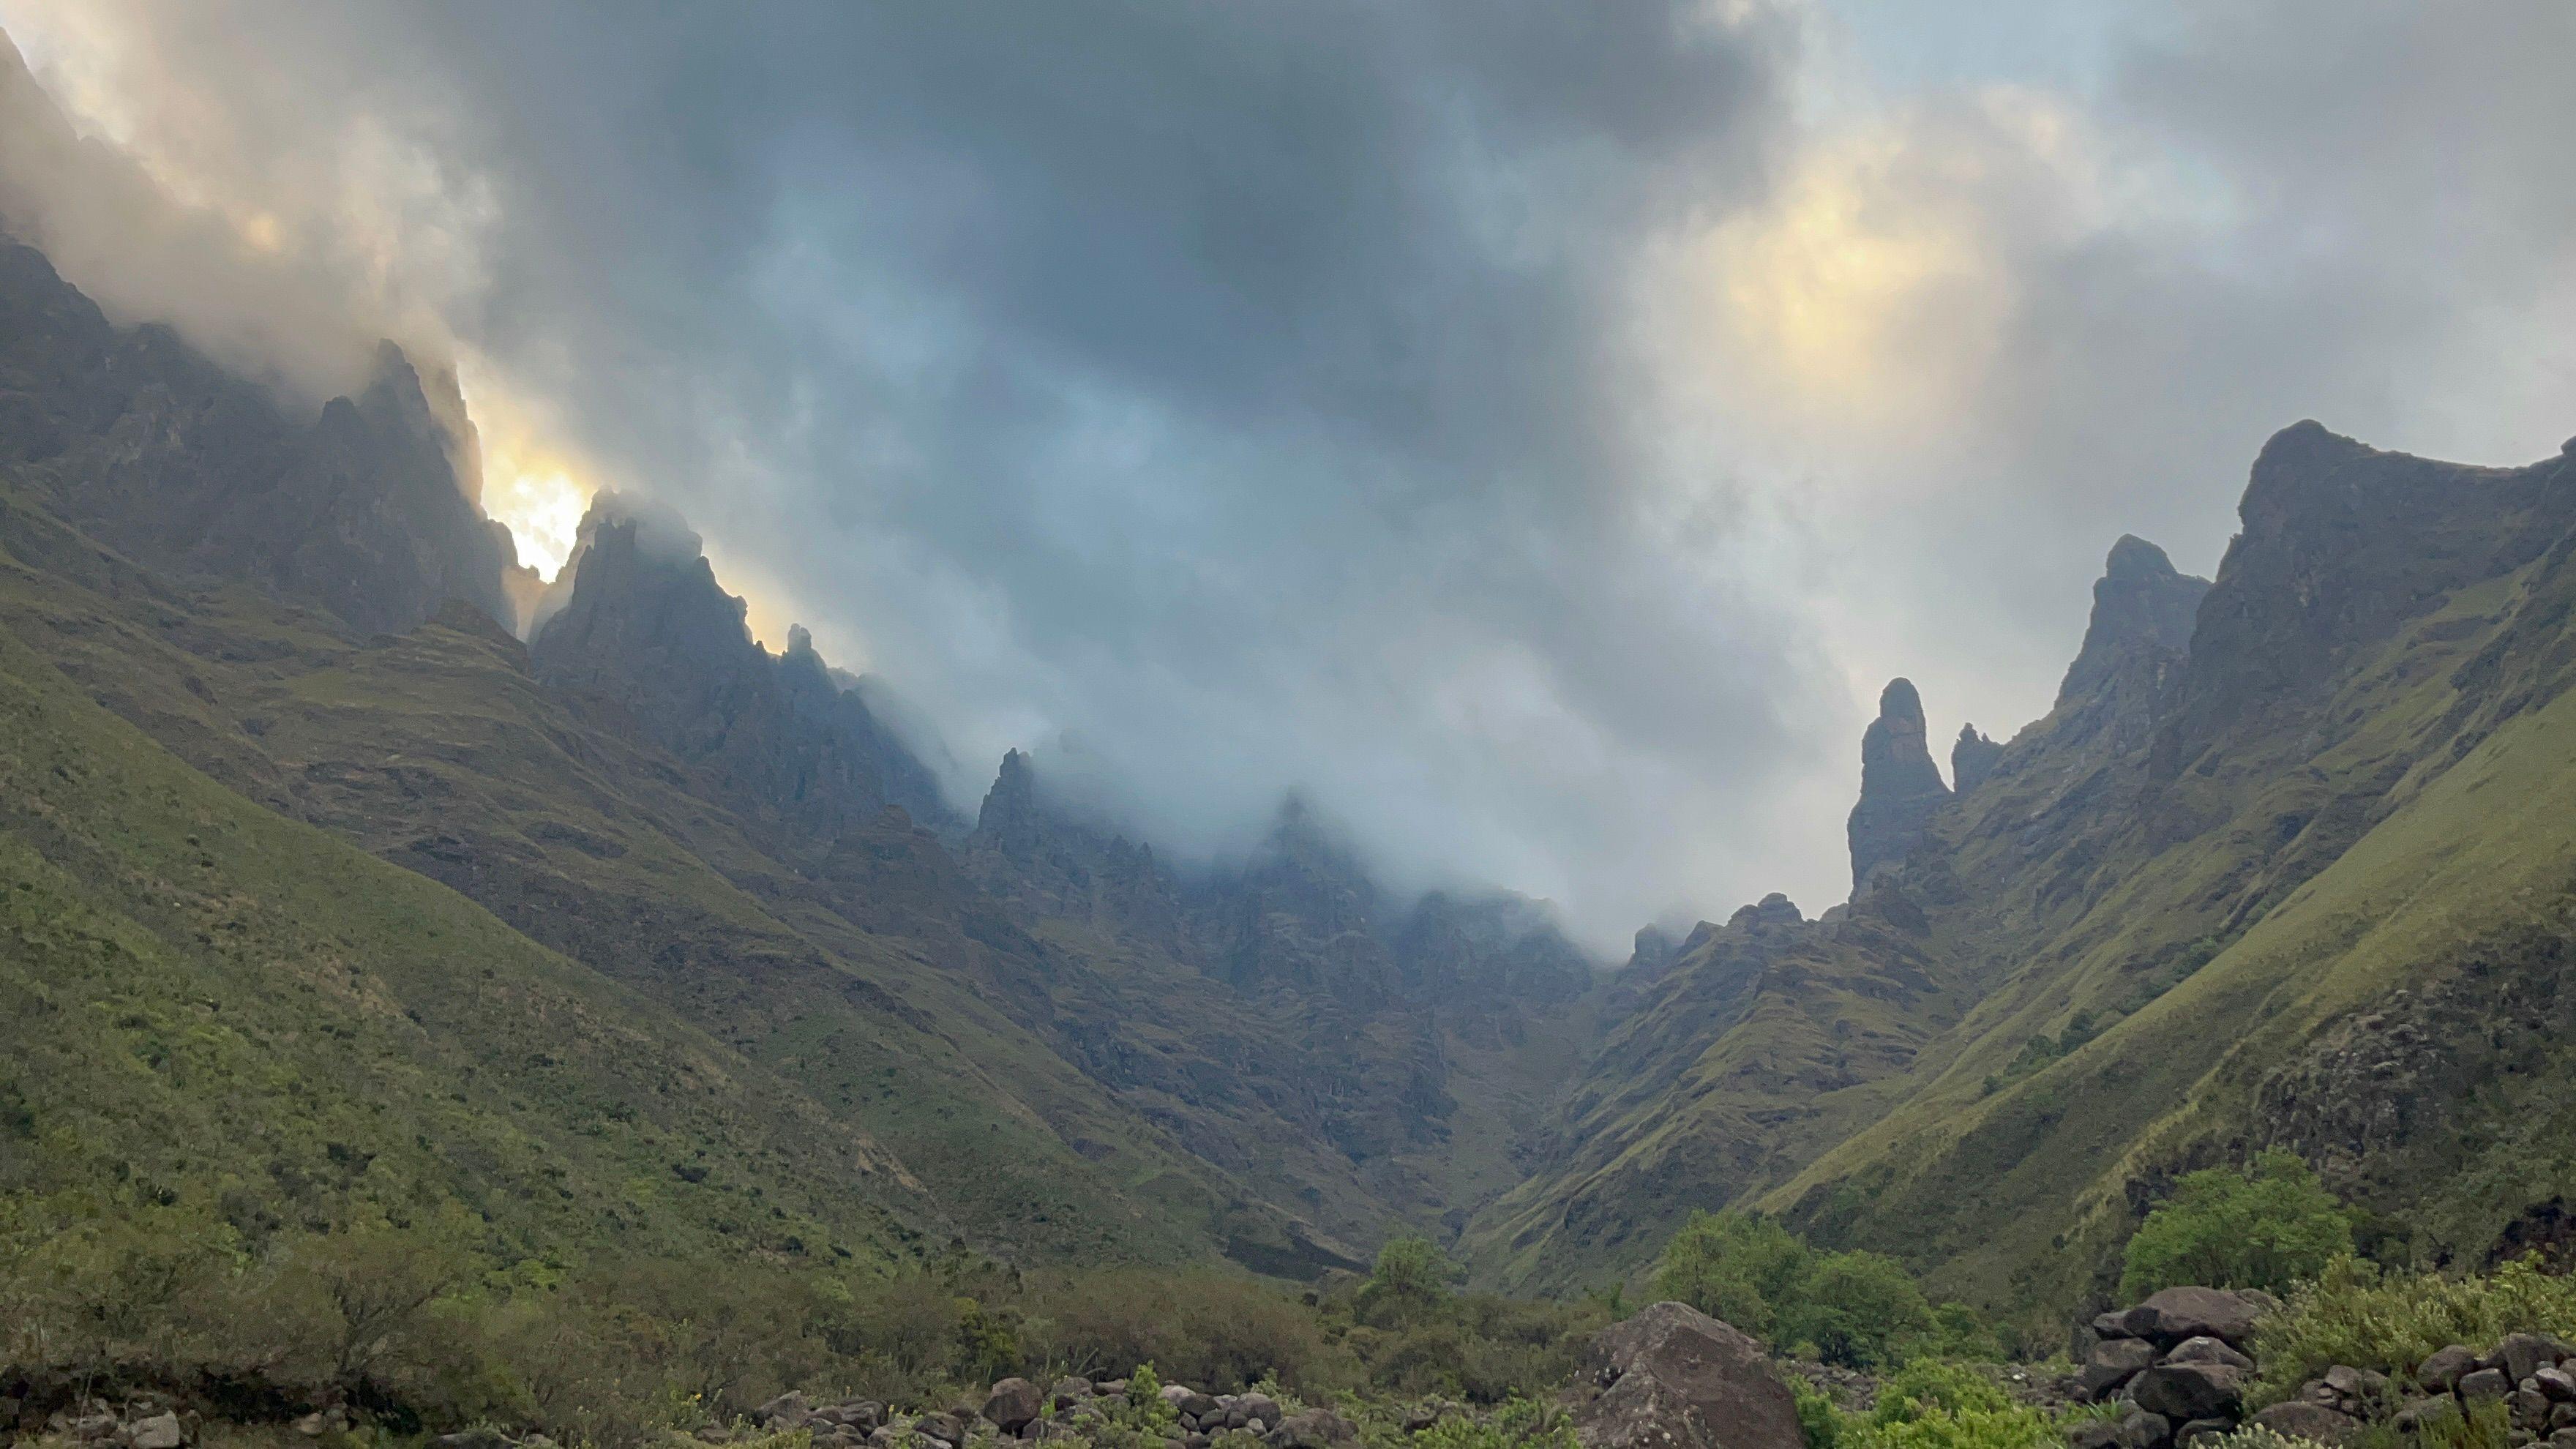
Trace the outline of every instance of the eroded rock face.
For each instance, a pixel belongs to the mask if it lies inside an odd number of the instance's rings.
[[[1920,696],[1910,681],[1898,677],[1882,691],[1879,714],[1863,735],[1861,795],[1847,824],[1856,891],[1867,884],[1875,871],[1902,860],[1922,835],[1934,811],[1952,797],[1929,753],[1925,720]]]
[[[1952,779],[1956,793],[1964,795],[1972,791],[1990,775],[2004,754],[2004,746],[1981,732],[1972,724],[1963,724],[1960,734],[1954,744],[1951,757]]]
[[[1576,1435],[1587,1449],[1800,1449],[1804,1442],[1789,1387],[1775,1375],[1760,1344],[1733,1327],[1677,1302],[1658,1303],[1595,1337],[1589,1359],[1602,1393],[1575,1414]]]

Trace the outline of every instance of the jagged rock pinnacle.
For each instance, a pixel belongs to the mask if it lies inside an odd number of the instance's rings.
[[[1882,692],[1879,714],[1862,737],[1862,791],[1847,823],[1856,890],[1866,883],[1875,870],[1902,858],[1921,835],[1934,809],[1952,797],[1928,751],[1927,729],[1919,694],[1908,679],[1893,679]]]

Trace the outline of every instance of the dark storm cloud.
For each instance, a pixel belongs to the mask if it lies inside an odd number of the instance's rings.
[[[1783,885],[1812,911],[1837,896],[1860,713],[1889,673],[1915,677],[1938,725],[1966,713],[2000,735],[2047,704],[2108,542],[2136,530],[2207,570],[2262,437],[2306,414],[2384,444],[2511,462],[2576,431],[2573,11],[2550,3],[2020,6],[1517,4],[511,6],[0,0],[75,107],[225,215],[278,222],[262,276],[302,272],[372,326],[430,314],[544,423],[607,484],[651,493],[685,512],[735,586],[811,625],[827,655],[878,675],[940,725],[974,793],[1004,745],[1057,743],[1160,840],[1221,850],[1298,785],[1411,879],[1485,879],[1559,896],[1601,942],[1681,901],[1709,914]]]

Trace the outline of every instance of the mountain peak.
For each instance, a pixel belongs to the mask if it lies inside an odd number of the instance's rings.
[[[1902,858],[1919,839],[1933,811],[1952,796],[1929,753],[1926,722],[1919,693],[1909,679],[1897,677],[1882,690],[1878,715],[1863,734],[1861,794],[1847,822],[1856,891],[1876,869]]]
[[[2110,549],[2102,577],[2094,584],[2092,609],[2083,643],[2062,681],[2056,705],[2062,709],[2098,694],[2128,660],[2143,650],[2166,656],[2188,650],[2200,603],[2210,588],[2209,580],[2177,572],[2163,548],[2133,535],[2123,535]]]

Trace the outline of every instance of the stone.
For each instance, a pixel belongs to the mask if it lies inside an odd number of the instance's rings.
[[[1195,1391],[1184,1385],[1172,1384],[1163,1386],[1160,1391],[1160,1395],[1164,1402],[1178,1411],[1184,1402],[1195,1395]]]
[[[2178,1449],[2201,1439],[2222,1437],[2234,1427],[2230,1420],[2219,1418],[2190,1420],[2175,1431],[2174,1442]]]
[[[922,1415],[915,1420],[912,1426],[915,1433],[953,1446],[963,1444],[966,1437],[965,1425],[959,1416],[952,1413],[941,1412]]]
[[[2168,1349],[2190,1338],[2210,1336],[2242,1349],[2250,1338],[2258,1313],[2254,1305],[2236,1294],[2206,1287],[2186,1286],[2165,1289],[2149,1297],[2140,1307],[2154,1311],[2149,1336]]]
[[[2120,1425],[2104,1420],[2090,1419],[2077,1423],[2066,1432],[2065,1442],[2069,1449],[2123,1449],[2123,1437]]]
[[[2214,1363],[2223,1364],[2249,1374],[2255,1369],[2254,1361],[2219,1338],[2203,1335],[2184,1340],[2165,1355],[2162,1361],[2169,1363]]]
[[[1349,1421],[1330,1409],[1311,1408],[1286,1417],[1263,1437],[1268,1449],[1355,1449],[1359,1441],[1358,1429]]]
[[[1204,1421],[1212,1416],[1222,1416],[1224,1406],[1214,1397],[1203,1393],[1188,1392],[1178,1401],[1177,1406],[1182,1414]]]
[[[2510,1419],[2515,1426],[2536,1431],[2545,1430],[2551,1409],[2550,1401],[2534,1387],[2520,1387],[2507,1397]]]
[[[2546,1441],[2553,1449],[2576,1449],[2576,1428],[2560,1428],[2551,1432]]]
[[[1248,1423],[1256,1419],[1266,1425],[1276,1426],[1283,1420],[1284,1412],[1276,1400],[1267,1395],[1256,1392],[1242,1396],[1237,1405],[1245,1411]]]
[[[2361,1430],[2361,1421],[2348,1414],[2314,1403],[2286,1401],[2271,1405],[2253,1415],[2252,1422],[2291,1438],[2311,1440],[2329,1445],[2342,1444]]]
[[[1663,1302],[1595,1335],[1586,1360],[1603,1392],[1576,1412],[1573,1425],[1583,1449],[1805,1449],[1791,1391],[1772,1370],[1762,1345],[1731,1326],[1678,1302]]]
[[[1001,1380],[993,1385],[979,1411],[981,1417],[1007,1433],[1017,1434],[1024,1426],[1040,1417],[1044,1410],[1044,1397],[1034,1383],[1016,1376]]]
[[[319,1437],[323,1431],[323,1415],[318,1411],[304,1415],[292,1422],[293,1431],[304,1437]]]
[[[438,1436],[430,1441],[435,1449],[511,1449],[510,1441],[494,1429],[483,1427]]]
[[[2127,1449],[2169,1449],[2173,1439],[2173,1429],[2170,1421],[2164,1417],[2133,1406],[2120,1422],[2123,1443]]]
[[[2232,1419],[2240,1403],[2243,1377],[2239,1370],[2221,1363],[2158,1364],[2141,1372],[2131,1383],[2130,1395],[2140,1407],[2182,1424],[2204,1419]]]
[[[128,1441],[132,1449],[180,1449],[187,1439],[176,1413],[166,1412],[139,1420],[128,1426]]]
[[[754,1412],[754,1418],[766,1424],[790,1428],[801,1426],[811,1415],[810,1403],[802,1391],[790,1391],[760,1405]]]
[[[2416,1381],[2422,1388],[2434,1393],[2449,1393],[2455,1390],[2461,1378],[2477,1367],[2477,1355],[2466,1346],[2454,1344],[2438,1350],[2423,1361],[2416,1370]]]
[[[1068,1376],[1056,1380],[1049,1391],[1049,1399],[1057,1408],[1064,1408],[1094,1396],[1096,1391],[1090,1380],[1077,1376]]]
[[[2457,1381],[2456,1392],[2463,1401],[2504,1398],[2513,1391],[2513,1386],[2500,1369],[2480,1368],[2461,1375]]]
[[[2156,1362],[2156,1350],[2150,1342],[2136,1338],[2108,1338],[2096,1344],[2087,1357],[2086,1363],[2076,1376],[2076,1391],[2079,1397],[2094,1401],[2105,1400],[2136,1374]]]
[[[2508,1335],[2500,1341],[2494,1352],[2481,1362],[2504,1371],[2509,1379],[2518,1384],[2533,1377],[2538,1369],[2555,1365],[2568,1356],[2567,1347],[2551,1337],[2536,1334],[2518,1333]]]
[[[2570,1374],[2566,1369],[2554,1365],[2538,1369],[2530,1377],[2537,1389],[2552,1400],[2559,1403],[2576,1403],[2576,1374]]]

